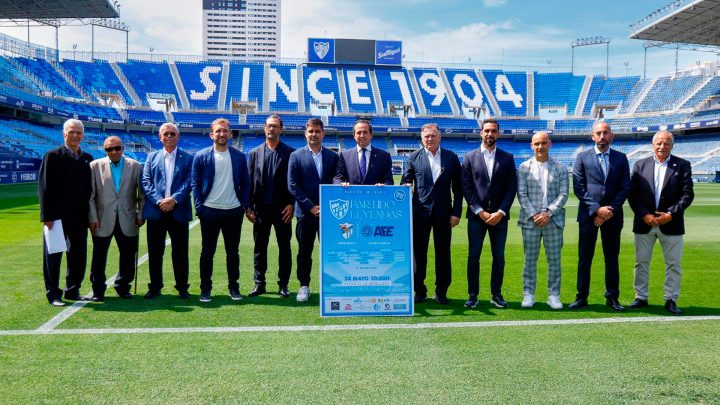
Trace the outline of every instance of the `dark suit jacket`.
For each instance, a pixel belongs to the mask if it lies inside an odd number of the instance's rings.
[[[609,149],[608,164],[608,174],[605,180],[600,163],[593,147],[578,154],[573,167],[573,190],[579,201],[577,220],[579,222],[594,220],[596,210],[602,206],[612,206],[613,214],[620,222],[623,218],[623,211],[622,207],[627,197],[630,187],[629,165],[626,155],[613,149]]]
[[[197,152],[193,159],[192,176],[192,180],[191,184],[196,214],[201,214],[204,206],[203,205],[211,191],[213,186],[215,171],[215,164],[214,160],[213,145]],[[249,203],[249,178],[246,159],[243,153],[233,147],[229,147],[233,176],[234,190],[243,210],[247,210]]]
[[[75,221],[87,228],[88,222],[89,203],[91,192],[91,175],[89,163],[93,160],[92,155],[82,151],[77,161],[72,155],[71,151],[64,145],[49,151],[44,156],[39,170],[38,183],[38,192],[40,207],[40,221],[45,222],[61,219],[65,222],[70,221]],[[72,225],[68,223],[64,223],[65,228]]]
[[[369,159],[369,166],[365,178],[362,178],[359,171],[359,164],[356,147],[344,150],[339,156],[337,171],[333,183],[338,184],[345,182],[355,185],[373,185],[379,183],[389,185],[394,185],[392,173],[392,161],[389,153],[372,145],[371,153]]]
[[[643,234],[647,233],[652,229],[642,220],[645,215],[656,211],[669,212],[672,216],[672,221],[660,226],[661,232],[668,235],[681,235],[685,233],[684,226],[684,212],[690,205],[694,198],[693,184],[690,164],[687,160],[671,155],[669,159],[661,190],[659,204],[655,207],[654,167],[655,163],[653,156],[640,160],[634,164],[628,201],[634,213],[633,232]]]
[[[467,218],[476,218],[475,210],[481,208],[489,213],[494,213],[502,209],[506,214],[503,220],[509,220],[511,207],[517,190],[517,177],[514,158],[512,154],[496,148],[492,179],[490,182],[484,159],[481,153],[481,147],[465,153],[462,168],[462,184],[464,196],[468,204],[467,213]]]
[[[279,206],[285,206],[294,204],[294,199],[288,190],[287,178],[288,164],[290,155],[295,149],[280,141],[276,148],[277,158],[277,164],[273,176],[273,202]],[[264,203],[264,191],[263,176],[265,156],[265,142],[250,151],[248,167],[250,179],[249,210],[257,211]]]
[[[289,192],[295,197],[295,216],[302,219],[305,215],[315,217],[309,212],[313,207],[319,204],[319,192],[320,184],[332,184],[337,169],[338,161],[338,155],[334,152],[324,147],[321,152],[322,156],[322,177],[318,176],[316,167],[311,152],[308,147],[304,147],[295,151],[290,154],[287,180]]]
[[[162,213],[157,203],[165,197],[165,176],[164,151],[160,150],[149,153],[143,170],[142,185],[146,198],[143,210],[143,218],[150,220],[159,220]],[[192,212],[190,199],[192,166],[193,156],[177,147],[171,187],[171,197],[177,202],[171,214],[177,222],[189,222],[192,218]]]
[[[434,209],[439,213],[447,213],[447,216],[461,216],[463,194],[462,187],[461,166],[457,154],[447,149],[440,148],[441,171],[437,179],[433,184],[430,162],[423,147],[410,155],[408,159],[407,168],[401,183],[410,183],[414,185],[413,200],[413,215],[417,218],[428,218]]]

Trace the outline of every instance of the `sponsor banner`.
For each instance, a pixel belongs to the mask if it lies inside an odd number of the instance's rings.
[[[31,158],[16,156],[18,157],[0,157],[0,171],[6,172],[19,171],[38,171],[41,163],[41,159],[35,158]]]
[[[375,43],[375,65],[383,65],[400,66],[402,63],[402,41],[395,41],[377,40]]]
[[[335,64],[335,39],[327,38],[308,38],[308,63],[320,63]]]
[[[0,171],[0,184],[8,184],[30,182],[38,182],[38,171]]]
[[[320,316],[408,316],[413,314],[413,290],[411,189],[404,186],[358,186],[320,185],[320,207],[322,214],[320,218],[320,268],[321,272],[320,287]]]

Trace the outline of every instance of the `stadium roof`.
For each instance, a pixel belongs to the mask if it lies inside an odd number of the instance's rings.
[[[637,39],[670,43],[691,44],[713,46],[720,46],[720,0],[678,0],[661,9],[657,10],[638,22],[630,26],[631,32],[630,38]]]
[[[0,0],[0,19],[11,20],[26,19],[35,20],[52,20],[62,18],[84,19],[85,18],[119,18],[119,5],[117,1],[109,0]]]

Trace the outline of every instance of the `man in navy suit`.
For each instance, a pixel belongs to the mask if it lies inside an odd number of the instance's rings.
[[[188,287],[189,261],[188,257],[189,223],[192,218],[190,195],[191,185],[192,156],[178,147],[180,132],[174,123],[164,123],[159,130],[159,137],[164,149],[150,153],[147,158],[143,171],[142,184],[146,198],[143,210],[143,216],[147,221],[147,236],[150,282],[144,299],[152,299],[160,295],[163,287],[163,258],[165,251],[165,237],[169,234],[172,247],[172,259],[175,282],[175,288],[183,299],[189,298]]]
[[[623,225],[623,206],[630,188],[629,164],[625,154],[610,148],[614,135],[608,123],[598,121],[593,127],[592,138],[596,146],[577,155],[573,169],[573,184],[574,192],[579,201],[577,220],[579,224],[579,237],[577,291],[576,301],[569,305],[569,309],[579,309],[588,306],[588,298],[590,283],[590,272],[598,233],[600,229],[605,265],[606,305],[617,311],[623,311],[624,307],[619,303],[619,256],[621,232]]]
[[[451,281],[451,240],[452,228],[459,224],[463,199],[462,189],[461,166],[456,154],[449,150],[440,148],[441,136],[438,124],[428,123],[421,128],[421,142],[424,147],[410,154],[402,183],[414,186],[413,199],[413,248],[415,263],[414,286],[416,303],[424,302],[427,298],[427,289],[424,282],[427,268],[427,253],[431,230],[433,234],[435,253],[435,290],[434,299],[440,304],[448,304],[447,291]]]
[[[675,140],[670,131],[658,131],[653,138],[653,156],[638,161],[634,164],[631,180],[631,188],[628,199],[630,205],[635,214],[633,225],[636,261],[634,275],[635,299],[630,308],[640,308],[648,305],[649,288],[648,288],[650,264],[656,239],[660,241],[666,266],[664,289],[665,309],[678,316],[681,312],[676,305],[680,290],[684,227],[684,212],[692,203],[694,195],[690,162],[670,154]]]
[[[294,200],[287,187],[289,155],[295,150],[281,141],[280,137],[283,131],[283,124],[280,116],[272,115],[267,118],[264,126],[265,142],[251,150],[249,160],[250,190],[250,205],[245,217],[253,224],[254,250],[254,276],[255,286],[249,295],[256,296],[266,293],[267,253],[271,230],[274,227],[279,250],[278,255],[278,278],[279,294],[283,297],[289,297],[288,285],[292,266],[291,250],[292,222],[294,207]]]
[[[295,216],[297,217],[296,236],[298,243],[297,266],[297,277],[301,286],[296,298],[300,302],[308,301],[310,277],[312,266],[312,255],[315,238],[319,231],[319,218],[320,214],[319,199],[320,184],[332,184],[338,162],[338,157],[336,153],[322,146],[324,136],[323,121],[317,118],[311,118],[306,124],[305,134],[307,146],[292,152],[289,159],[288,172],[288,189],[295,199]]]
[[[192,176],[191,183],[196,213],[200,220],[202,243],[200,262],[201,293],[200,302],[211,302],[213,260],[220,232],[222,232],[225,246],[229,294],[235,302],[243,298],[239,290],[239,247],[243,215],[249,204],[249,178],[246,159],[243,153],[229,145],[232,136],[229,121],[221,117],[212,122],[210,137],[213,141],[213,145],[199,151],[193,159]]]
[[[500,130],[499,123],[493,119],[484,119],[481,128],[482,143],[480,147],[465,154],[462,166],[462,179],[463,193],[468,205],[467,212],[469,249],[467,263],[468,291],[469,296],[464,306],[473,309],[478,304],[479,282],[479,262],[485,235],[489,234],[493,259],[492,264],[490,289],[491,293],[491,303],[499,308],[506,308],[507,304],[504,299],[501,292],[504,275],[505,258],[504,254],[507,236],[510,209],[514,200],[517,187],[516,167],[513,155],[498,148],[496,144]]]
[[[335,177],[333,182],[336,184],[349,185],[394,185],[392,173],[392,161],[389,153],[376,147],[371,146],[371,142],[373,137],[373,130],[371,125],[368,121],[362,120],[358,120],[353,127],[353,135],[357,144],[355,148],[347,149],[340,154]]]

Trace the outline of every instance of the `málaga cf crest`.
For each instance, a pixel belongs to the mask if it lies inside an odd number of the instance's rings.
[[[321,59],[322,59],[326,56],[328,52],[330,47],[330,43],[328,42],[314,42],[313,44],[316,55]]]
[[[330,212],[336,219],[340,220],[345,217],[349,209],[349,201],[345,200],[337,199],[329,201],[330,207]]]

